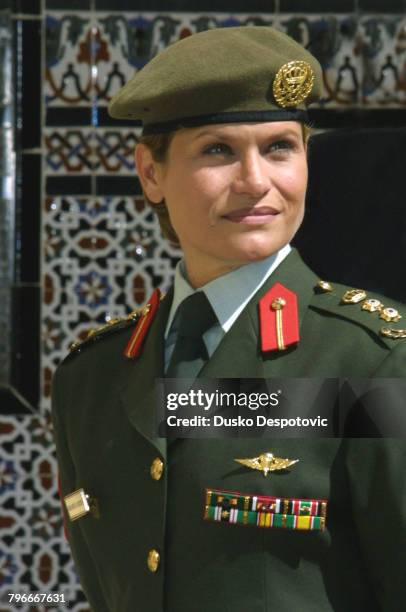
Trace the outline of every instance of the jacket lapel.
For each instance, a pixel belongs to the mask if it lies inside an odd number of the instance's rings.
[[[156,426],[155,422],[156,408],[156,392],[155,379],[164,377],[164,337],[165,327],[173,296],[173,290],[170,290],[161,303],[149,330],[140,356],[133,360],[126,360],[123,369],[123,380],[120,393],[121,400],[131,423],[139,433],[153,444],[165,459],[166,456],[166,439],[156,437]]]

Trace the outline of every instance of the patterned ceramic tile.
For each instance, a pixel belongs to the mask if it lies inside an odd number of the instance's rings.
[[[131,310],[145,302],[155,286],[168,287],[172,274],[173,264],[179,252],[163,242],[155,216],[140,198],[78,198],[60,197],[46,199],[43,217],[44,255],[43,267],[44,273],[44,297],[42,313],[43,397],[43,408],[49,405],[51,375],[57,363],[67,354],[69,346],[74,340],[85,337],[89,329],[115,318],[128,314]]]
[[[59,175],[61,176],[83,174],[91,174],[95,167],[94,144],[94,130],[90,128],[73,128],[47,128],[44,132],[44,143],[46,152],[45,161],[45,174],[55,176]]]
[[[115,128],[84,128],[80,127],[74,128],[45,128],[44,133],[44,144],[46,153],[44,168],[46,176],[52,178],[65,177],[69,180],[77,175],[88,176],[103,175],[116,177],[121,175],[136,176],[134,165],[134,151],[140,129],[135,128],[130,130],[119,126]]]
[[[57,469],[54,453],[51,424],[49,418],[40,416],[15,418],[0,417],[0,431],[2,442],[2,449],[0,461],[0,601],[2,605],[8,602],[7,594],[11,592],[17,593],[60,592],[73,581],[77,580],[69,557],[67,545],[62,534],[62,523],[57,488]],[[17,607],[9,606],[13,611]]]
[[[48,14],[48,68],[46,85],[49,104],[90,104],[97,99],[100,106],[106,105],[114,92],[151,58],[168,45],[194,32],[214,27],[255,24],[274,24],[310,48],[321,61],[325,74],[326,96],[321,105],[328,107],[356,105],[363,101],[389,104],[402,102],[402,50],[404,46],[405,26],[398,16],[364,17],[361,24],[353,15],[280,14],[275,22],[274,16],[265,14],[245,15],[174,13],[169,14],[149,13],[136,13],[98,13],[95,21],[91,22],[88,14],[66,15]],[[67,47],[62,60],[60,50],[64,43]]]
[[[362,94],[362,102],[369,107],[406,106],[406,17],[400,19],[398,15],[381,15],[379,16],[365,16],[361,19],[360,26],[361,33],[357,50],[362,58],[364,68]]]
[[[94,155],[95,159],[94,166],[94,171],[96,174],[119,175],[126,174],[131,176],[135,176],[134,160],[134,151],[140,129],[124,130],[119,128],[106,130],[98,128],[95,133],[95,139]]]
[[[364,16],[358,19],[352,15],[328,15],[324,16],[310,15],[302,16],[292,15],[279,17],[278,26],[311,50],[320,61],[324,72],[325,96],[319,105],[326,108],[343,107],[397,107],[406,103],[406,18],[399,19],[399,15]]]
[[[96,33],[92,26],[91,18],[89,13],[76,12],[74,13],[48,13],[45,20],[46,44],[46,61],[44,91],[43,90],[45,101],[48,106],[73,106],[92,105],[94,93],[92,67],[97,59],[103,55],[103,51],[99,44]]]
[[[327,15],[323,16],[313,15],[300,16],[296,15],[284,15],[279,17],[277,26],[306,47],[317,57],[323,67],[325,94],[319,106],[330,108],[352,106],[357,105],[361,95],[362,77],[362,59],[356,52],[356,42],[358,38],[358,23],[354,16],[340,15]]]

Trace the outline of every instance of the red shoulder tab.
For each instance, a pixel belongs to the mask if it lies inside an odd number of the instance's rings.
[[[142,314],[126,347],[123,354],[128,358],[131,359],[138,357],[141,351],[142,345],[151,324],[157,311],[160,302],[161,294],[159,289],[155,289],[149,301],[143,310]]]
[[[262,352],[267,352],[277,350],[284,350],[289,346],[298,342],[299,337],[298,303],[296,294],[279,283],[275,283],[259,301],[259,313],[260,325],[261,347]]]

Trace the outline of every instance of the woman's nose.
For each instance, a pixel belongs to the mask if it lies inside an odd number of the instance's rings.
[[[234,192],[240,194],[247,194],[253,197],[259,198],[267,193],[271,186],[270,170],[266,160],[262,157],[260,153],[256,152],[251,152],[243,157],[240,162],[238,172],[234,181]]]

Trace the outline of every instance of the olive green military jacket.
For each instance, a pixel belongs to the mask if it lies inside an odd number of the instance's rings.
[[[67,521],[70,545],[83,588],[94,612],[324,612],[403,612],[406,599],[406,486],[405,481],[406,443],[393,439],[194,439],[176,440],[169,445],[154,434],[154,378],[163,376],[163,337],[171,296],[161,302],[139,357],[131,361],[122,355],[135,325],[120,324],[90,339],[64,361],[57,371],[54,383],[53,415],[63,497],[81,487],[98,501],[100,516],[87,515],[73,522]],[[313,289],[318,280],[293,250],[252,299],[201,372],[203,377],[405,377],[406,341],[379,336],[379,316],[361,310],[360,305],[339,305],[346,287],[336,287],[332,293],[318,293]],[[329,500],[325,532],[269,529],[203,521],[205,488],[223,489],[253,494]],[[259,348],[257,302],[276,281],[298,293],[301,342],[294,348],[262,355]],[[271,449],[277,456],[301,459],[289,472],[267,476],[236,464],[234,458],[256,456]],[[152,478],[150,467],[158,457],[164,464],[163,476]],[[154,567],[148,568],[147,559],[152,548],[161,555]]]

